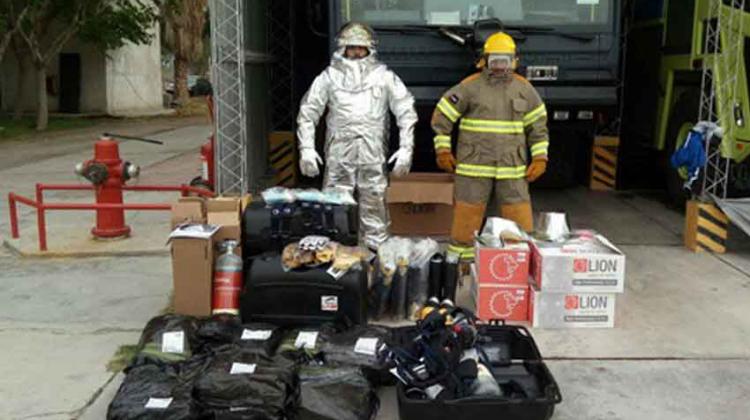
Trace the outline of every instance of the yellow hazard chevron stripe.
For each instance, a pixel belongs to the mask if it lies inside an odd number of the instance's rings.
[[[461,113],[445,98],[442,98],[438,103],[437,107],[450,121],[454,123],[461,117]]]

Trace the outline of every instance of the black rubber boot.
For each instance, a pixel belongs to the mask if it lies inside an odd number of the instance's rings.
[[[428,298],[436,297],[440,302],[443,298],[442,291],[444,268],[444,256],[441,254],[436,254],[431,258],[429,268],[430,270],[429,275]]]
[[[453,302],[455,302],[458,282],[459,268],[459,263],[451,263],[445,262],[443,265],[444,268],[443,273],[443,288],[442,299],[449,299]]]

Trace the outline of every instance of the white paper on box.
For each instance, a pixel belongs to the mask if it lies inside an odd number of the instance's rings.
[[[150,397],[143,408],[150,409],[164,409],[168,408],[171,404],[174,398],[156,398]]]
[[[314,349],[316,345],[318,335],[318,331],[300,331],[295,341],[295,347],[301,349]]]
[[[564,293],[542,292],[533,289],[530,305],[531,319],[533,327],[548,328],[614,328],[616,295],[611,293]]]
[[[184,353],[184,331],[176,331],[174,332],[166,332],[162,334],[162,344],[161,353]]]
[[[244,329],[240,340],[245,340],[264,341],[269,339],[272,335],[273,331],[271,330],[256,330]]]
[[[577,4],[580,5],[598,5],[600,2],[600,0],[577,0]]]
[[[249,364],[234,362],[230,369],[230,375],[245,374],[251,374],[255,373],[256,369],[256,364]]]
[[[359,338],[355,345],[354,352],[360,354],[375,356],[377,351],[378,338]]]

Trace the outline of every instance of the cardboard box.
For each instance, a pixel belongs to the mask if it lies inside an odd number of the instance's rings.
[[[174,309],[177,314],[197,316],[211,316],[211,307],[215,233],[207,233],[201,237],[192,237],[186,236],[182,237],[175,231],[170,238],[173,276],[173,291]]]
[[[202,224],[206,223],[206,199],[199,197],[181,197],[178,201],[172,205],[171,218],[171,228],[173,229],[182,224],[187,223],[193,223]]]
[[[566,293],[542,292],[533,287],[530,289],[531,295],[529,302],[529,317],[533,327],[546,328],[614,328],[616,293]]]
[[[478,307],[477,316],[481,319],[487,321],[495,319],[510,321],[528,321],[529,311],[528,312],[529,292],[529,285],[482,285],[480,284],[478,288]]]
[[[480,286],[489,285],[512,285],[527,286],[529,282],[529,274],[531,257],[529,243],[524,243],[509,244],[502,248],[494,248],[482,246],[479,242],[475,243],[476,262],[478,273],[478,282]]]
[[[560,243],[553,243],[536,241],[532,243],[532,263],[531,270],[535,286],[543,292],[606,293],[620,293],[624,292],[625,268],[625,255],[605,238],[594,232],[587,232],[585,242],[578,239]]]
[[[403,177],[393,177],[387,190],[386,197],[391,220],[390,232],[395,235],[444,236],[448,236],[452,225],[453,213],[453,195],[454,187],[452,174],[430,173],[413,173]]]
[[[242,232],[242,213],[250,201],[250,196],[243,197],[222,197],[210,199],[206,202],[207,212],[207,223],[213,225],[217,225],[221,227],[219,231],[215,236],[214,241],[218,243],[225,240],[234,240],[241,244]]]

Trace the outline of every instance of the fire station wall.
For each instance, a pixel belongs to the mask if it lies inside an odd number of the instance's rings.
[[[154,27],[155,36],[150,45],[136,45],[130,44],[106,54],[78,40],[72,40],[61,50],[60,54],[76,54],[80,55],[80,69],[81,73],[80,86],[79,112],[85,114],[140,115],[158,113],[163,109],[163,95],[160,41],[158,27]],[[2,110],[9,111],[14,110],[17,90],[22,87],[21,103],[25,113],[36,113],[37,82],[33,67],[27,57],[25,77],[19,77],[17,58],[10,49],[0,65],[0,93]],[[49,112],[58,112],[60,108],[60,55],[56,55],[50,62],[47,69],[47,88]]]
[[[102,93],[106,90],[105,59],[103,54],[91,47],[77,41],[72,41],[62,49],[61,54],[79,54],[81,66],[80,113],[106,113],[106,97]],[[37,85],[35,71],[27,57],[24,77],[19,77],[19,70],[16,56],[12,51],[8,51],[0,68],[2,75],[2,106],[5,111],[11,111],[15,109],[15,101],[18,89],[22,89],[21,101],[24,112],[31,113],[36,112]],[[47,69],[47,80],[48,104],[50,112],[55,112],[59,111],[60,79],[59,55],[53,57]]]
[[[106,109],[109,115],[140,115],[160,112],[163,108],[163,88],[161,58],[161,52],[158,25],[154,29],[154,37],[149,45],[140,45],[128,44],[108,54],[109,56],[106,60]]]

